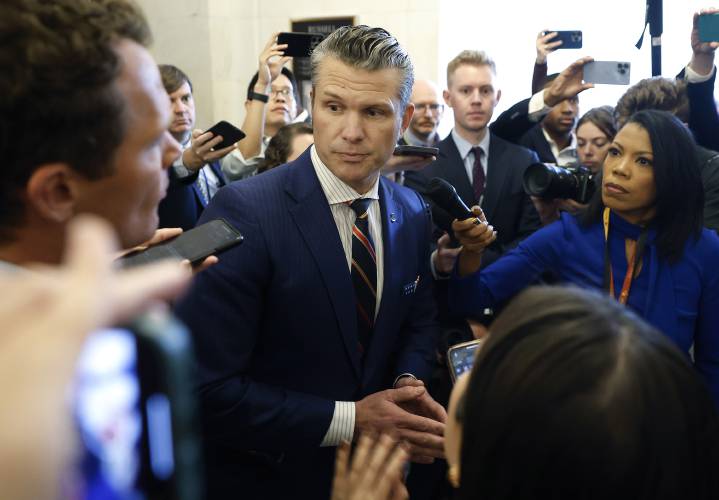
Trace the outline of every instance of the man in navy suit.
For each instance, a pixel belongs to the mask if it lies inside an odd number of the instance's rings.
[[[207,448],[207,479],[210,498],[329,498],[335,445],[365,432],[387,432],[406,442],[413,460],[426,463],[442,455],[445,410],[428,396],[421,381],[431,373],[437,332],[429,269],[430,213],[419,195],[379,175],[410,120],[414,108],[408,103],[413,81],[413,67],[405,50],[384,29],[358,26],[338,28],[315,49],[312,56],[314,144],[295,161],[222,189],[205,210],[200,221],[223,217],[245,234],[245,242],[223,254],[220,263],[200,275],[177,310],[194,334],[199,367],[199,388]]]
[[[171,65],[158,65],[163,85],[170,99],[173,114],[169,129],[170,133],[182,146],[183,152],[168,171],[169,183],[166,197],[161,201],[158,212],[160,220],[159,227],[181,227],[184,231],[194,227],[204,209],[214,195],[226,183],[218,161],[234,150],[235,145],[215,151],[213,148],[223,139],[219,136],[215,137],[212,133],[194,129],[196,121],[196,115],[192,84],[188,76],[180,69]]]
[[[422,193],[426,193],[428,181],[434,177],[444,178],[455,187],[459,195],[468,206],[480,205],[489,221],[498,232],[497,240],[485,253],[486,265],[495,260],[507,249],[513,246],[540,226],[540,220],[531,200],[522,187],[523,172],[529,164],[538,161],[536,154],[522,147],[510,143],[492,134],[487,126],[492,117],[494,109],[501,96],[501,91],[496,87],[494,62],[482,51],[464,51],[447,64],[447,88],[444,92],[445,103],[453,109],[455,122],[452,132],[439,143],[439,158],[422,171],[406,173],[405,185]],[[433,213],[439,227],[449,227],[452,217],[437,207],[433,207]],[[447,271],[452,269],[436,269],[440,271]]]

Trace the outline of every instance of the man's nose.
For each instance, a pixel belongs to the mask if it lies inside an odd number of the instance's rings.
[[[364,133],[361,120],[354,112],[347,115],[343,124],[342,133],[342,138],[349,142],[356,142],[361,141],[364,137]]]

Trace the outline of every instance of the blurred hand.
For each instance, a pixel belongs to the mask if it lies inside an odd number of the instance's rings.
[[[377,439],[363,433],[358,441],[352,462],[350,467],[350,445],[346,442],[341,443],[337,450],[335,464],[335,470],[331,500],[404,500],[409,498],[407,491],[402,481],[402,470],[408,458],[406,451],[400,446],[388,435],[382,435]]]
[[[436,157],[426,157],[414,155],[392,155],[386,164],[382,168],[381,174],[389,174],[401,171],[417,171],[421,170],[431,163],[436,160]]]
[[[428,401],[424,398],[427,390],[421,385],[419,386],[408,386],[383,391],[367,396],[355,404],[356,414],[356,428],[363,433],[369,432],[389,434],[404,443],[412,460],[430,464],[434,458],[444,458],[443,445],[444,423],[423,416],[415,415],[402,408],[411,404],[423,405]]]
[[[167,300],[182,292],[191,275],[176,262],[164,262],[130,270],[117,270],[113,265],[116,241],[108,224],[94,217],[78,216],[69,226],[64,264],[57,267],[44,266],[15,273],[0,273],[0,289],[11,291],[0,302],[0,323],[3,327],[0,351],[0,387],[6,404],[15,410],[4,412],[0,419],[0,464],[0,482],[3,486],[3,497],[18,499],[56,498],[59,475],[71,454],[74,442],[67,404],[67,389],[73,375],[77,357],[88,333],[98,328],[120,323],[147,309],[157,301]]]
[[[284,51],[287,47],[287,44],[277,44],[277,39],[279,32],[273,33],[260,54],[259,58],[258,77],[256,89],[259,87],[263,89],[261,92],[267,94],[269,91],[269,86],[277,77],[280,73],[283,66],[293,58],[284,56]]]
[[[467,318],[467,322],[470,328],[475,339],[482,339],[486,337],[489,332],[487,327],[478,321],[471,318]]]
[[[451,273],[455,265],[458,256],[461,251],[461,247],[453,248],[450,246],[451,242],[449,235],[445,233],[437,240],[437,249],[432,255],[434,267],[437,272],[447,275]]]
[[[214,146],[218,145],[223,139],[221,135],[213,136],[212,132],[205,132],[199,129],[195,129],[192,133],[191,146],[182,152],[182,162],[184,166],[190,170],[196,171],[205,165],[211,162],[222,158],[233,151],[236,147],[236,143],[222,149],[214,150]]]
[[[584,204],[580,203],[575,200],[571,199],[565,199],[559,201],[558,207],[560,211],[564,211],[569,213],[575,215],[587,208],[588,204]]]
[[[397,403],[401,408],[410,413],[431,419],[446,424],[447,415],[446,410],[430,396],[430,394],[425,390],[424,394],[417,398]],[[424,382],[410,377],[403,377],[396,384],[397,389],[404,387],[424,387]],[[433,462],[433,455],[415,455],[411,457],[415,461],[429,463]]]
[[[593,61],[592,57],[587,56],[577,60],[566,68],[558,75],[544,91],[544,101],[546,106],[552,107],[563,101],[574,97],[583,91],[595,87],[590,83],[583,83],[583,69],[586,64]]]
[[[537,55],[535,60],[536,64],[545,64],[547,61],[547,56],[563,43],[561,40],[552,42],[551,40],[557,36],[557,32],[550,32],[543,30],[538,33],[536,41],[536,49]]]
[[[544,226],[550,224],[559,219],[559,205],[562,200],[558,199],[546,199],[535,196],[530,196],[533,204],[539,215],[541,223]]]

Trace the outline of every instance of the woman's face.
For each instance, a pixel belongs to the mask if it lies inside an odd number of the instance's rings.
[[[587,121],[577,128],[576,134],[577,138],[577,150],[580,163],[590,169],[593,173],[597,173],[600,169],[607,154],[611,141],[594,123]]]
[[[649,221],[655,214],[656,187],[654,178],[653,161],[653,152],[649,136],[645,129],[635,123],[629,123],[620,130],[608,150],[607,156],[604,162],[602,186],[602,198],[604,205],[631,223],[637,224]]]

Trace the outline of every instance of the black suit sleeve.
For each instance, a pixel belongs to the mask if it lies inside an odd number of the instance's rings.
[[[715,151],[719,151],[719,116],[713,94],[716,77],[716,69],[713,75],[708,81],[697,83],[693,83],[687,82],[687,93],[689,101],[689,128],[693,133],[698,144],[704,147]],[[677,79],[685,79],[685,71],[684,69],[677,75]]]
[[[530,98],[521,101],[502,113],[489,127],[492,133],[499,137],[518,145],[521,137],[533,127],[537,124],[529,119],[529,104]]]

